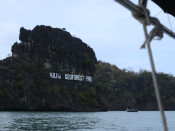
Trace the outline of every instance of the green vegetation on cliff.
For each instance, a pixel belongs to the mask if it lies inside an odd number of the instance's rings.
[[[89,88],[93,84],[88,82],[70,81],[54,79],[51,79],[49,75],[49,70],[44,67],[42,58],[37,60],[33,62],[27,57],[17,57],[15,58],[7,58],[1,62],[0,71],[1,71],[0,78],[0,109],[3,110],[85,110],[89,108],[96,109],[96,102],[93,97],[93,95],[96,95],[91,93],[94,91]]]

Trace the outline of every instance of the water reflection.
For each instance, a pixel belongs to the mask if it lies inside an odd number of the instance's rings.
[[[87,129],[92,129],[100,120],[101,119],[95,118],[91,119],[90,117],[89,119],[88,113],[74,113],[68,112],[70,113],[58,112],[60,113],[52,112],[1,112],[0,115],[2,119],[0,120],[1,130],[14,130],[12,129],[21,130],[54,130],[58,129],[60,130],[64,130]]]
[[[163,130],[161,123],[160,115],[159,112],[139,112],[135,113],[119,112],[80,112],[82,113],[74,112],[0,112],[0,130],[55,130],[75,130],[79,131],[90,130],[97,130],[104,131],[108,130],[112,131],[116,130],[121,131],[141,131],[139,130],[145,131],[150,130],[159,131]],[[168,123],[169,130],[175,130],[175,124],[174,126],[175,116],[175,112],[167,112],[166,115],[167,115]]]

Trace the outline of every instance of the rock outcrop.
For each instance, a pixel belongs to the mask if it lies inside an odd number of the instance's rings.
[[[17,56],[21,56],[25,55],[30,57],[31,59],[36,60],[41,58],[44,62],[46,68],[50,69],[52,72],[57,71],[61,73],[69,73],[80,74],[93,75],[95,70],[95,65],[97,62],[93,49],[83,42],[82,41],[81,39],[74,37],[68,32],[62,29],[57,28],[53,28],[49,26],[45,26],[44,25],[40,26],[36,26],[33,30],[27,30],[22,27],[20,30],[20,34],[19,39],[22,41],[19,43],[15,43],[12,47],[12,54],[14,57]]]
[[[92,48],[90,47],[80,39],[72,36],[71,34],[64,29],[54,28],[48,26],[40,25],[42,26],[37,26],[32,30],[27,30],[22,27],[20,30],[20,34],[19,38],[21,42],[13,44],[12,49],[12,56],[0,61],[0,110],[50,110],[66,111],[68,110],[73,111],[97,110],[102,109],[95,106],[97,106],[96,102],[91,103],[91,95],[86,95],[86,97],[82,94],[86,92],[92,85],[92,77],[95,71],[95,65],[97,61],[95,54]]]

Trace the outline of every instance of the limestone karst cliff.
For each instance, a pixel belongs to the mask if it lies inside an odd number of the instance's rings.
[[[20,30],[20,34],[19,39],[22,41],[19,43],[15,43],[12,47],[12,54],[15,58],[15,56],[20,56],[25,55],[30,57],[31,59],[36,60],[40,58],[43,59],[46,68],[50,69],[52,71],[58,71],[61,73],[69,73],[80,74],[93,75],[95,70],[95,65],[97,62],[95,54],[92,48],[90,47],[80,39],[72,36],[69,32],[65,31],[65,29],[53,28],[49,26],[48,26],[40,25],[42,26],[37,26],[32,30],[28,30],[22,27]]]
[[[12,56],[0,61],[0,110],[84,110],[85,107],[91,109],[97,108],[91,103],[88,104],[81,94],[81,93],[87,90],[92,84],[92,78],[94,74],[95,70],[95,65],[97,61],[95,54],[92,48],[90,47],[80,39],[72,36],[71,34],[64,29],[54,28],[48,26],[40,25],[42,26],[37,26],[32,30],[28,30],[22,27],[20,30],[19,40],[22,42],[15,42],[12,47]]]

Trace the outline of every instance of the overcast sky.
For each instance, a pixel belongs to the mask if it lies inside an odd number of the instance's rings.
[[[20,26],[31,30],[37,25],[48,25],[53,27],[62,28],[66,28],[67,31],[79,38],[93,48],[96,54],[97,59],[102,61],[111,63],[122,69],[124,68],[128,70],[138,71],[141,69],[150,70],[150,66],[148,57],[147,50],[140,50],[140,46],[145,41],[142,26],[139,22],[134,19],[129,11],[123,7],[113,0],[0,0],[0,59],[3,59],[7,57],[7,55],[11,53],[11,47],[15,41],[19,42],[19,32]],[[175,40],[165,34],[163,39],[159,41],[154,40],[151,44],[155,63],[157,72],[161,72],[168,73],[175,75]],[[165,14],[162,10],[151,1],[149,0],[148,7],[151,11],[151,16],[155,16],[159,18],[161,22],[169,28],[175,31],[175,18],[170,15]],[[132,2],[137,3],[137,0],[131,0]],[[169,19],[171,24],[169,24]]]

